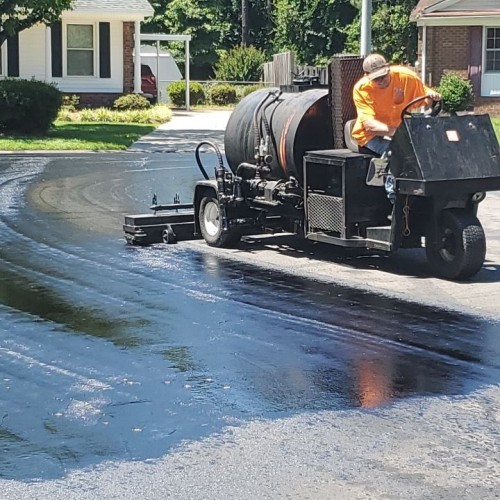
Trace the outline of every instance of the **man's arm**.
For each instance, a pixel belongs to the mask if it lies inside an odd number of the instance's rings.
[[[431,98],[435,101],[437,101],[441,100],[442,97],[440,93],[429,87],[427,87],[424,83],[423,88],[424,86],[425,95],[429,96]]]
[[[396,127],[391,127],[384,123],[374,118],[368,118],[361,122],[365,130],[375,135],[380,136],[387,136],[392,137],[396,131]]]
[[[357,113],[359,122],[360,122],[365,130],[370,133],[377,136],[387,136],[392,137],[397,129],[388,125],[375,118],[374,104],[369,94],[365,93],[363,94],[355,87],[353,94],[353,98]]]

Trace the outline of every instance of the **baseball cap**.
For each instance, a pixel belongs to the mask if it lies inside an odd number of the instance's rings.
[[[389,65],[383,56],[379,54],[370,54],[364,59],[363,64],[363,71],[365,72],[367,77],[371,80],[384,76],[388,74],[390,70]]]

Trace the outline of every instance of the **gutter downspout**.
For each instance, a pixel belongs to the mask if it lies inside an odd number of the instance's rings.
[[[141,60],[140,47],[141,43],[140,34],[140,21],[135,21],[134,38],[134,93],[142,93],[141,86]]]

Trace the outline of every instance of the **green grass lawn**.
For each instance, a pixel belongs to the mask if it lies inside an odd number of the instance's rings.
[[[492,118],[492,122],[498,139],[499,139],[500,142],[500,117],[495,117],[497,118]]]
[[[43,150],[125,150],[137,139],[155,129],[154,125],[147,124],[99,123],[86,123],[62,122],[58,121],[46,136],[0,135],[0,151]]]
[[[47,150],[125,150],[136,140],[154,130],[156,126],[149,124],[98,123],[86,123],[64,122],[58,121],[46,136],[0,135],[0,151]],[[500,141],[500,117],[492,118],[496,134]]]

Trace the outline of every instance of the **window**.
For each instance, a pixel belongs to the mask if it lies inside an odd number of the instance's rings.
[[[67,76],[93,76],[95,72],[94,67],[94,25],[72,24],[67,24]]]
[[[491,72],[500,71],[500,28],[487,28],[486,47],[486,71]]]

